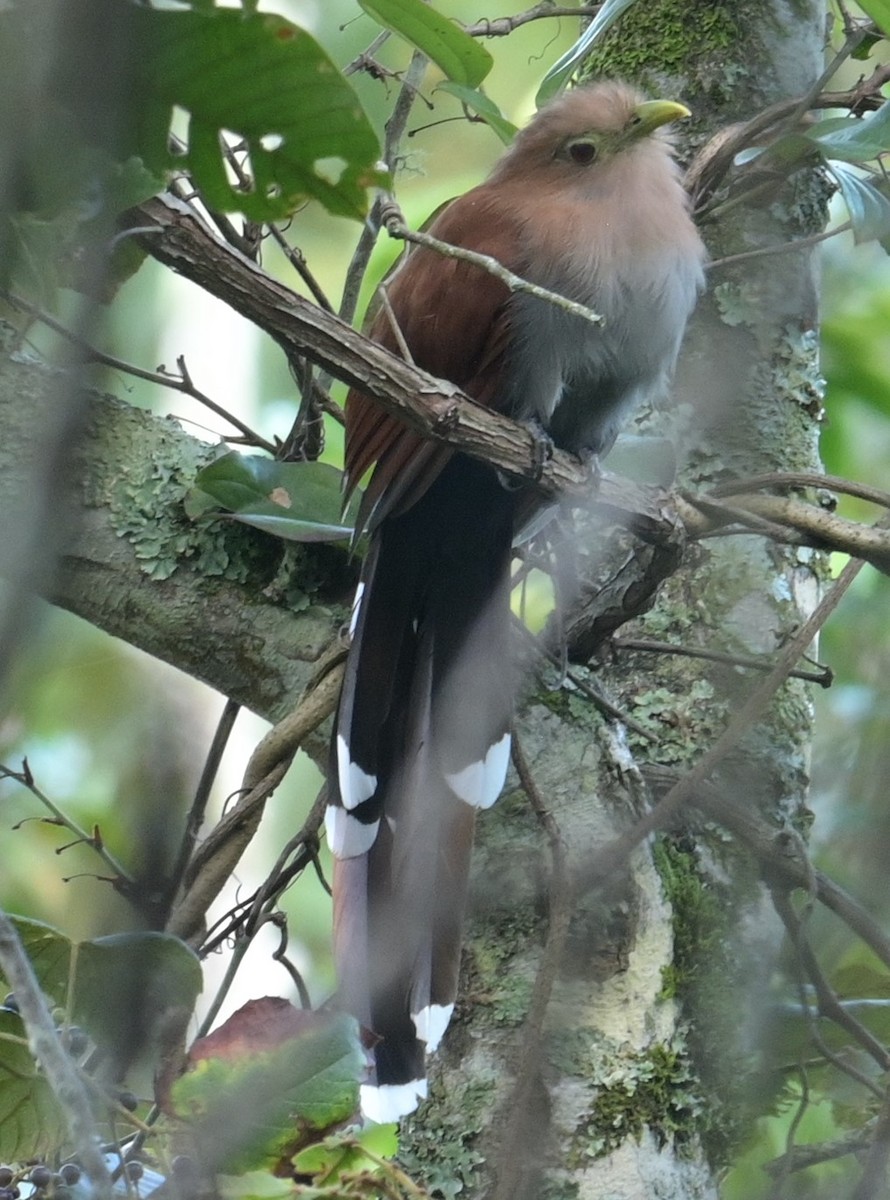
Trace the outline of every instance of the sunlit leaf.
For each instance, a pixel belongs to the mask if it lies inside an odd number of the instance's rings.
[[[489,73],[493,64],[492,56],[481,43],[464,32],[456,23],[419,0],[359,0],[360,6],[382,26],[398,34],[432,60],[449,79],[471,88],[477,87]]]
[[[445,91],[455,96],[487,123],[504,144],[510,144],[517,132],[517,127],[504,117],[497,105],[487,96],[475,89],[451,82],[439,84],[438,91]]]
[[[342,517],[342,476],[334,467],[319,462],[305,463],[283,463],[258,455],[251,456],[230,452],[200,471],[196,477],[196,486],[186,499],[186,511],[193,517],[204,515],[215,506],[226,510],[234,519],[287,540],[306,542],[341,540],[351,536],[358,499],[353,499],[346,515]]]
[[[398,1149],[398,1126],[394,1124],[368,1125],[365,1129],[349,1135],[335,1134],[299,1152],[294,1158],[294,1169],[298,1175],[323,1176],[326,1181],[333,1181],[345,1172],[373,1171],[379,1168],[374,1159],[394,1157]]]
[[[867,16],[871,18],[884,34],[890,36],[890,0],[857,0],[858,6]]]
[[[536,97],[538,108],[560,90],[586,56],[595,40],[604,34],[635,0],[605,0],[596,16],[581,36],[545,75]]]

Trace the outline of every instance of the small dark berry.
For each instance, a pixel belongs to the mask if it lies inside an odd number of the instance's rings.
[[[49,1167],[39,1164],[32,1168],[29,1175],[29,1181],[33,1184],[35,1188],[40,1189],[47,1187],[52,1181],[53,1173]]]
[[[15,993],[8,993],[3,1000],[3,1007],[17,1013],[19,1012],[19,1006],[14,994]]]
[[[78,1165],[72,1162],[62,1164],[59,1173],[64,1184],[72,1186],[78,1182],[81,1175],[81,1171]]]
[[[125,1090],[118,1093],[117,1098],[118,1103],[127,1110],[132,1112],[137,1109],[139,1102],[134,1093]]]
[[[0,1188],[0,1200],[14,1200],[17,1191],[9,1188]]]
[[[125,1169],[128,1178],[132,1181],[136,1181],[143,1177],[144,1172],[144,1168],[141,1162],[135,1160],[127,1163]]]
[[[63,1032],[63,1043],[70,1054],[77,1057],[84,1053],[88,1047],[89,1041],[88,1037],[84,1030],[77,1026],[72,1026]]]
[[[14,1176],[13,1170],[8,1165],[0,1165],[0,1188],[6,1188],[11,1183]]]

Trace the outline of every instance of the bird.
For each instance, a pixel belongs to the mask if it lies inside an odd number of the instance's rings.
[[[427,1096],[425,1057],[437,1049],[453,1012],[476,813],[492,805],[503,788],[510,759],[515,678],[511,658],[510,576],[514,542],[533,522],[537,497],[485,463],[419,436],[354,387],[346,398],[345,490],[349,496],[372,470],[358,507],[357,530],[369,538],[350,622],[351,640],[333,732],[325,828],[333,858],[334,942],[338,1003],[360,1021],[370,1069],[360,1088],[361,1113],[373,1122],[399,1120]],[[480,266],[421,245],[408,249],[387,284],[368,336],[436,377],[447,379],[478,403],[525,423],[558,448],[587,459],[604,456],[635,406],[665,390],[703,280],[704,255],[665,126],[691,114],[681,103],[648,99],[626,82],[602,81],[573,88],[550,102],[521,130],[485,180],[441,210],[427,232],[445,243],[489,256],[513,273],[600,313],[599,325],[526,291],[516,291]]]

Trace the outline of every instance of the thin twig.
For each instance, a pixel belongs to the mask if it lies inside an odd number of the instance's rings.
[[[830,1141],[794,1145],[781,1156],[763,1164],[761,1169],[772,1176],[787,1170],[787,1175],[851,1154],[857,1154],[862,1150],[867,1148],[877,1123],[874,1118],[862,1128],[849,1131]]]
[[[227,699],[215,731],[186,821],[186,826],[175,865],[171,873],[167,890],[167,908],[173,903],[183,880],[206,813],[206,809],[212,787],[218,773],[220,762],[241,706],[231,699]]]
[[[757,476],[727,480],[710,488],[708,495],[718,498],[771,488],[814,488],[849,495],[890,509],[890,493],[868,484],[833,475],[814,472],[777,472]]]
[[[308,288],[316,302],[323,308],[330,312],[334,311],[333,307],[311,270],[301,250],[287,241],[285,234],[276,223],[272,223],[266,227],[269,233]]]
[[[413,365],[416,365],[390,302],[388,291],[386,285],[381,285],[378,292],[382,308],[386,315],[400,352],[405,360]]]
[[[77,840],[67,845],[83,844],[89,846],[115,875],[113,882],[119,883],[123,891],[135,887],[135,882],[123,866],[105,846],[101,838],[90,834],[51,800],[36,784],[26,758],[24,758],[21,771],[17,772],[0,763],[0,779],[8,778],[22,785],[43,805],[52,813],[56,822],[71,832]],[[57,853],[66,847],[61,847]]]
[[[274,454],[275,446],[264,439],[257,433],[195,387],[186,368],[183,355],[177,358],[177,365],[180,371],[179,378],[166,371],[150,371],[98,350],[51,315],[20,296],[0,289],[0,295],[15,307],[27,313],[64,338],[82,352],[86,360],[107,366],[148,382],[169,388],[196,400],[237,429],[249,443]]]
[[[290,976],[299,997],[301,1007],[307,1010],[311,1008],[311,998],[301,974],[288,958],[286,953],[289,941],[287,921],[285,914],[280,912],[269,915],[267,920],[278,927],[280,932],[279,946],[272,954],[272,958],[284,968]]]
[[[615,649],[667,654],[696,658],[763,672],[770,671],[775,664],[773,659],[718,651],[710,648],[679,645],[653,639],[621,638],[615,636],[610,643]],[[833,672],[827,667],[822,667],[818,670],[792,669],[788,674],[788,678],[797,678],[827,688],[832,685],[834,678]]]
[[[479,267],[505,284],[510,291],[527,293],[554,305],[593,324],[602,325],[605,318],[588,307],[521,277],[506,268],[493,257],[447,243],[426,233],[411,230],[406,224],[398,207],[390,199],[385,205],[380,217],[390,236],[428,248],[446,257],[458,259]]]
[[[506,36],[527,23],[543,19],[564,17],[575,18],[595,17],[601,8],[601,4],[571,7],[552,4],[546,1],[513,16],[490,19],[482,18],[472,24],[463,26],[464,31],[471,36],[483,38]]]
[[[380,48],[384,45],[391,35],[389,31],[385,30],[376,36],[367,49],[360,54],[351,62],[344,67],[342,72],[344,76],[348,76],[362,70],[367,60],[375,55]],[[341,26],[341,32],[346,26]]]
[[[781,652],[772,670],[735,713],[717,740],[655,806],[630,829],[606,846],[583,868],[576,871],[575,886],[579,895],[601,885],[613,875],[618,865],[626,862],[632,850],[651,833],[672,821],[685,804],[694,802],[696,789],[708,780],[718,765],[766,710],[797,660],[805,653],[864,565],[863,560],[851,560],[842,571],[834,585],[822,598],[809,618]]]
[[[774,1174],[775,1182],[767,1200],[780,1200],[791,1172],[796,1134],[810,1104],[809,1080],[806,1068],[801,1063],[797,1068],[800,1076],[801,1094],[793,1117],[787,1129],[785,1140],[785,1152],[777,1161]]]
[[[354,321],[360,291],[379,232],[382,198],[377,195],[345,274],[343,292],[339,312],[340,318],[350,324]],[[395,168],[401,143],[414,101],[428,61],[424,55],[414,52],[391,114],[386,124],[384,136],[383,160],[392,172]],[[327,388],[328,384],[323,375],[322,381]]]
[[[813,235],[772,246],[764,247],[711,260],[705,264],[705,271],[712,271],[752,260],[805,250],[852,229],[852,221],[847,221],[836,227]]]
[[[266,801],[282,780],[303,738],[312,731],[333,711],[342,679],[342,665],[338,665],[323,676],[303,695],[293,711],[264,736],[254,751],[246,768],[238,801],[204,840],[189,865],[183,894],[168,923],[168,930],[186,939],[199,938],[206,911],[228,879],[259,824]]]
[[[822,1055],[838,1069],[855,1080],[882,1100],[885,1092],[866,1075],[834,1053],[826,1044],[816,1023],[817,1016],[828,1019],[841,1028],[867,1052],[883,1072],[890,1068],[890,1054],[866,1027],[841,1006],[836,995],[826,979],[804,931],[803,921],[797,915],[786,892],[780,889],[773,889],[774,906],[788,933],[797,953],[803,975],[812,985],[815,990],[818,1008],[814,1010],[802,991],[802,1002],[810,1023],[810,1036]]]

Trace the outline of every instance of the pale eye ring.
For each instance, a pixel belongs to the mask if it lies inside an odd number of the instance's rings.
[[[567,150],[568,154],[572,161],[581,166],[587,166],[594,162],[598,153],[596,145],[592,142],[588,140],[580,140],[572,142],[568,145]]]

